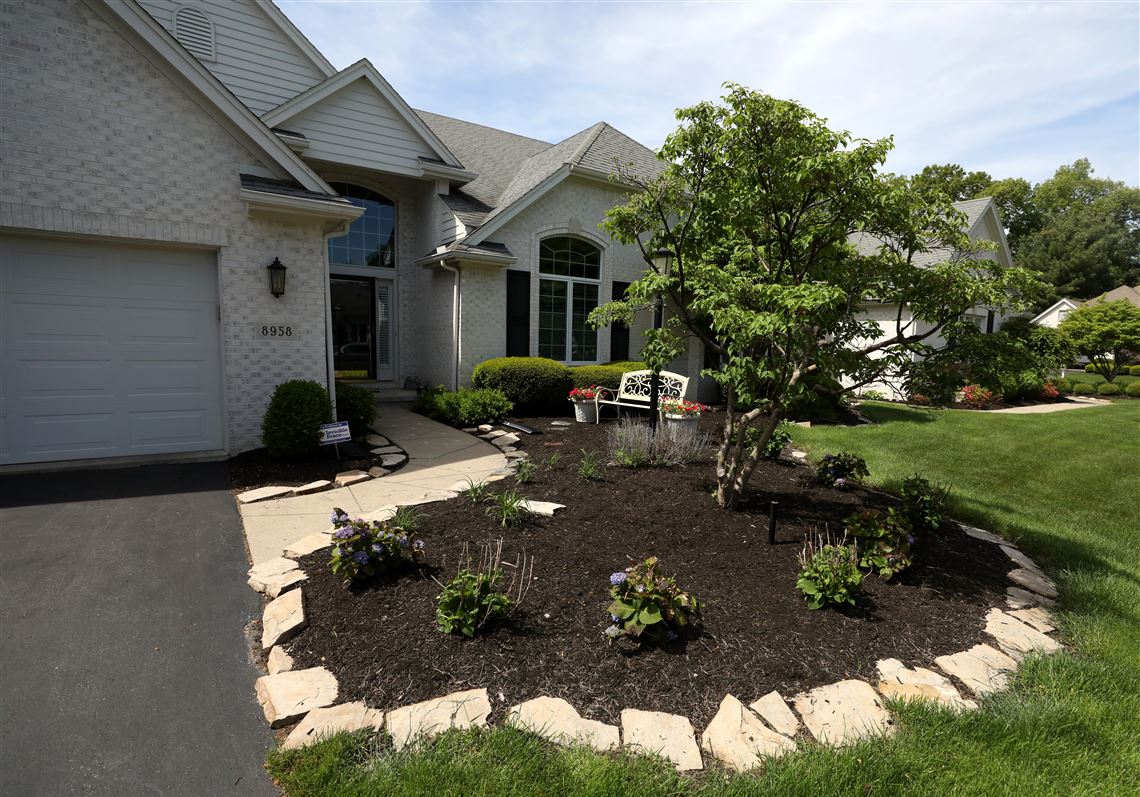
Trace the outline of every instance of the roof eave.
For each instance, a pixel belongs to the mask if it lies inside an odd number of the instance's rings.
[[[485,241],[486,237],[503,226],[518,215],[562,181],[570,174],[571,164],[563,164],[562,166],[517,199],[509,206],[487,223],[473,230],[464,240],[469,244],[477,244]]]
[[[436,252],[415,261],[415,264],[424,268],[429,268],[452,263],[465,264],[463,263],[482,265],[506,267],[518,262],[517,256],[509,255],[498,255],[493,253],[464,250],[455,250],[449,249],[442,252]]]

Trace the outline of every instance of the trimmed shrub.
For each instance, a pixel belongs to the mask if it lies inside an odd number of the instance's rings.
[[[375,396],[366,389],[354,385],[343,383],[336,383],[336,407],[338,420],[349,422],[351,434],[355,439],[366,435],[375,416]]]
[[[1136,398],[1140,398],[1140,381],[1132,382],[1126,386],[1124,391],[1127,396]]]
[[[1097,372],[1095,364],[1089,363],[1084,366],[1085,373],[1093,374]]]
[[[1133,365],[1129,367],[1129,374],[1132,376],[1140,376],[1140,365]]]
[[[1086,396],[1095,394],[1096,390],[1093,385],[1082,382],[1078,382],[1073,385],[1073,395]]]
[[[1120,396],[1123,392],[1118,384],[1105,382],[1098,385],[1097,388],[1097,393],[1101,396]]]
[[[512,409],[512,403],[500,390],[462,388],[456,391],[451,391],[440,386],[423,391],[418,397],[412,409],[417,412],[449,425],[457,427],[465,427],[501,421]]]
[[[277,386],[262,421],[262,442],[273,455],[285,457],[301,457],[314,455],[320,450],[319,439],[319,425],[332,422],[332,405],[326,389],[317,382],[308,380],[290,380]]]
[[[599,386],[614,390],[619,388],[622,376],[626,372],[646,369],[645,362],[624,361],[593,365],[576,366],[570,368],[573,387],[582,387]]]
[[[1068,379],[1064,377],[1051,377],[1048,383],[1054,386],[1061,393],[1067,394],[1072,392],[1073,388],[1073,383]]]
[[[503,357],[485,361],[474,368],[471,385],[478,389],[493,389],[501,391],[513,404],[516,411],[523,413],[565,413],[568,407],[567,396],[573,384],[571,369],[565,365],[550,359],[533,357]]]

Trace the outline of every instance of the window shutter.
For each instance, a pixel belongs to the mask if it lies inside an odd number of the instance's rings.
[[[530,326],[530,272],[516,270],[507,270],[506,321],[506,356],[530,356],[529,338]]]
[[[611,338],[610,361],[625,361],[629,359],[629,352],[630,332],[629,327],[621,323],[611,324]],[[612,285],[611,299],[615,301],[624,299],[630,283],[614,281]]]
[[[986,333],[989,334],[994,332],[995,316],[993,310],[987,310],[986,327]]]

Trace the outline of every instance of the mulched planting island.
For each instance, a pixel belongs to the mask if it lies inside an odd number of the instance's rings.
[[[862,488],[845,491],[819,487],[812,466],[763,463],[751,481],[752,501],[738,511],[719,510],[711,496],[714,474],[711,462],[675,468],[606,468],[604,482],[583,482],[576,474],[581,450],[605,452],[607,423],[552,430],[548,419],[521,420],[547,432],[521,441],[539,470],[532,484],[516,485],[512,477],[492,485],[496,492],[516,488],[528,498],[566,504],[552,519],[529,515],[522,526],[506,529],[464,498],[423,506],[418,532],[427,544],[428,569],[349,589],[329,571],[327,549],[302,559],[308,628],[287,646],[297,668],[325,665],[338,677],[340,701],[360,700],[383,710],[466,689],[486,686],[500,715],[506,707],[543,694],[565,698],[586,717],[614,723],[625,706],[684,714],[700,728],[711,719],[726,692],[749,702],[776,688],[785,696],[848,677],[873,678],[877,659],[895,657],[907,664],[928,666],[935,656],[962,651],[981,640],[985,609],[1002,605],[1010,564],[996,547],[972,539],[950,525],[917,541],[913,566],[888,583],[869,575],[860,608],[809,610],[795,586],[804,536],[829,530],[841,536],[844,519],[860,508],[890,506],[891,497]],[[510,622],[471,640],[439,633],[434,620],[439,583],[454,576],[463,542],[475,543],[504,539],[503,559],[513,562],[519,552],[535,558],[534,579],[520,611]],[[605,639],[610,574],[651,555],[659,557],[664,571],[705,602],[702,635],[668,648],[641,647],[628,639],[612,644]],[[768,500],[779,500],[778,545],[767,544]],[[557,453],[552,468],[543,461]]]

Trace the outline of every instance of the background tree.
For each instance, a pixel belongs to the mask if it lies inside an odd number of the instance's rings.
[[[1140,308],[1125,300],[1111,302],[1097,301],[1087,303],[1071,311],[1058,327],[1059,331],[1068,337],[1078,352],[1088,358],[1100,374],[1110,383],[1115,377],[1117,365],[1125,363],[1140,353]]]
[[[719,384],[727,405],[717,461],[717,502],[735,507],[788,404],[805,393],[814,376],[845,377],[847,390],[902,373],[912,364],[912,353],[929,351],[926,341],[972,306],[1017,307],[1038,284],[1026,271],[1003,268],[981,255],[981,245],[968,239],[964,217],[943,193],[917,190],[912,180],[879,172],[892,143],[889,139],[870,141],[827,128],[826,121],[800,105],[730,84],[722,103],[707,102],[677,111],[681,126],[667,138],[658,155],[668,164],[664,173],[609,212],[605,226],[616,239],[651,251],[664,245],[675,253],[673,272],[667,275],[650,268],[627,290],[627,299],[596,309],[591,320],[600,325],[627,318],[663,292],[672,311],[663,330],[650,333],[642,356],[656,369],[681,352],[689,338],[701,340],[719,364],[703,372]],[[897,309],[895,321],[885,330],[862,310],[869,297]],[[915,256],[939,249],[958,254],[932,266],[915,266]],[[860,251],[852,236],[865,236],[875,244]],[[924,323],[908,325],[904,307]]]
[[[943,164],[926,166],[913,180],[914,188],[925,194],[941,193],[956,202],[990,195],[988,191],[993,182],[992,176],[983,171],[967,172],[960,164]]]

